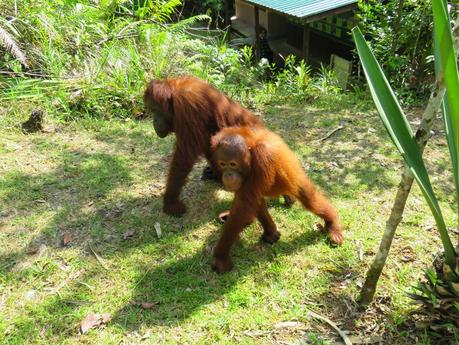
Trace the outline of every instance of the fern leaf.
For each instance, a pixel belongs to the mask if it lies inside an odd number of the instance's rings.
[[[8,51],[18,60],[26,67],[30,67],[28,65],[27,59],[28,60],[26,56],[15,41],[13,37],[5,30],[1,27],[0,28],[0,46],[3,46]]]
[[[155,10],[154,17],[159,21],[164,23],[165,22],[170,19],[176,7],[178,7],[182,2],[182,0],[169,0],[165,2],[160,2],[162,3],[155,5],[157,6]]]
[[[202,14],[203,15],[198,15],[184,19],[178,22],[171,25],[170,28],[173,30],[178,30],[184,28],[186,28],[196,23],[197,22],[203,21],[207,21],[210,23],[211,19],[212,20],[210,16]]]

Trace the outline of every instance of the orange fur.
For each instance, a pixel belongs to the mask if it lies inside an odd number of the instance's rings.
[[[184,145],[183,149],[191,156],[202,154],[208,150],[210,142],[210,136],[222,128],[230,126],[255,125],[263,126],[263,122],[250,111],[243,107],[238,103],[230,99],[224,94],[213,87],[205,81],[191,76],[160,80],[152,80],[148,85],[145,91],[144,98],[146,102],[154,102],[160,105],[164,111],[173,113],[174,132],[177,139],[177,145]]]
[[[263,238],[270,243],[277,241],[280,235],[266,208],[264,197],[274,197],[284,194],[291,195],[298,199],[307,209],[323,219],[331,241],[337,244],[343,243],[343,231],[336,211],[331,204],[316,188],[305,173],[298,159],[279,136],[263,128],[229,127],[223,129],[212,138],[212,148],[217,160],[219,153],[219,145],[225,144],[227,148],[233,137],[239,136],[244,139],[246,146],[240,156],[240,166],[246,166],[245,161],[249,161],[249,172],[240,170],[240,173],[244,180],[239,190],[236,190],[229,217],[225,224],[222,236],[214,250],[214,257],[213,268],[219,272],[224,272],[233,268],[229,252],[232,245],[247,224],[249,224],[256,218],[260,221],[264,230]]]
[[[179,195],[189,173],[199,157],[204,156],[210,161],[210,137],[224,127],[236,125],[253,126],[263,126],[262,121],[252,113],[214,88],[206,82],[195,77],[185,76],[176,79],[172,78],[161,80],[153,80],[148,84],[144,93],[144,100],[146,108],[159,106],[164,114],[172,120],[172,131],[176,136],[176,142],[174,154],[170,165],[166,190],[164,197],[164,211],[169,214],[180,215],[186,211],[185,205],[179,200]]]

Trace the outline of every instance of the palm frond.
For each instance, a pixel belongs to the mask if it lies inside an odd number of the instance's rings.
[[[18,45],[14,39],[11,34],[9,34],[6,30],[1,27],[0,28],[0,46],[2,46],[8,51],[18,60],[26,67],[28,67],[28,60],[24,52],[20,49]]]

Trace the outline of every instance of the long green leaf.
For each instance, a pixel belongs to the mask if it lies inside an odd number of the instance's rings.
[[[456,54],[454,47],[449,15],[447,9],[447,4],[445,0],[433,0],[432,4],[434,21],[434,49],[437,80],[443,80],[446,87],[446,93],[444,97],[442,110],[446,130],[446,134],[452,162],[454,178],[456,186],[456,197],[458,205],[457,211],[459,223],[459,164],[458,160],[459,152],[459,77]]]
[[[380,116],[392,140],[398,149],[417,181],[435,219],[445,251],[445,257],[448,265],[455,268],[456,263],[455,256],[455,251],[448,234],[447,228],[438,203],[433,191],[426,168],[422,159],[422,155],[416,142],[408,122],[385,76],[381,68],[366,42],[359,28],[355,27],[352,31],[357,50],[369,85],[372,96],[378,110]]]

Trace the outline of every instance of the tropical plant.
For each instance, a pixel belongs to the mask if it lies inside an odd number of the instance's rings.
[[[183,15],[187,17],[190,16],[195,16],[193,15],[204,13],[211,17],[214,25],[218,27],[223,20],[222,16],[222,12],[224,7],[224,0],[183,0]]]
[[[181,4],[182,0],[169,0],[165,1],[151,0],[146,0],[138,3],[140,3],[135,13],[140,19],[147,18],[153,18],[159,22],[163,23],[170,20],[176,8]]]
[[[448,229],[432,187],[426,167],[422,158],[422,153],[411,130],[410,126],[390,85],[373,53],[368,46],[359,28],[353,28],[353,34],[357,49],[372,95],[380,116],[392,140],[404,159],[407,166],[418,183],[435,219],[444,250],[443,255],[435,261],[434,269],[426,271],[426,281],[420,283],[416,289],[417,293],[409,295],[425,305],[430,312],[434,312],[435,317],[448,325],[459,327],[459,254],[455,249],[449,236]],[[458,174],[459,136],[459,79],[457,60],[446,0],[432,0],[434,27],[435,57],[437,78],[437,82],[444,84],[446,91],[443,101],[443,116],[446,129],[447,140],[451,156],[456,190],[458,220],[459,222],[459,178]]]
[[[14,39],[13,36],[0,26],[0,48],[4,48],[7,52],[11,53],[13,57],[19,61],[24,67],[28,67],[28,65],[27,58],[25,54],[20,48],[18,44]]]
[[[432,41],[431,37],[432,25],[431,0],[390,0],[386,1],[374,0],[359,0],[359,9],[358,14],[359,24],[365,35],[372,43],[373,52],[380,63],[393,88],[400,97],[400,101],[408,103],[428,94],[430,84],[433,79],[434,69],[431,57],[432,51]]]

